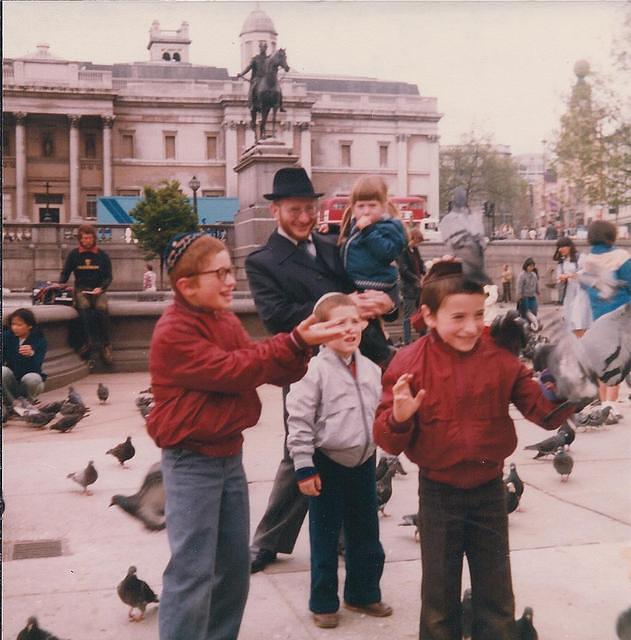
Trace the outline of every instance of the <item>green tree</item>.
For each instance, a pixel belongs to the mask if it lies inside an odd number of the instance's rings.
[[[180,183],[176,180],[164,180],[159,188],[144,186],[144,197],[129,214],[137,221],[132,226],[132,232],[140,247],[147,252],[147,259],[159,256],[160,260],[160,283],[163,288],[164,250],[172,237],[178,233],[194,231],[198,229],[198,219],[186,196],[181,192]]]
[[[462,144],[440,148],[440,209],[442,214],[446,213],[455,188],[462,185],[466,191],[469,208],[481,207],[484,201],[495,203],[495,224],[507,223],[515,226],[526,221],[529,213],[528,200],[528,185],[520,175],[516,162],[487,136],[480,136],[472,132],[463,137]]]

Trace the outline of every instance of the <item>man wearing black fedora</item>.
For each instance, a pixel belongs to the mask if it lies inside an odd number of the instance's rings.
[[[391,299],[384,292],[370,291],[355,294],[352,282],[346,276],[334,238],[313,233],[317,211],[317,198],[324,194],[315,192],[312,182],[303,167],[281,168],[274,176],[272,193],[264,194],[264,198],[271,201],[270,210],[278,225],[264,246],[249,255],[245,264],[249,284],[260,318],[270,333],[290,332],[296,325],[310,315],[317,300],[326,293],[336,291],[351,293],[363,317],[372,318],[393,312]],[[307,498],[298,490],[293,463],[285,443],[283,458],[279,465],[266,511],[256,530],[251,547],[252,557],[251,573],[259,571],[276,559],[277,553],[291,554],[308,508]],[[361,350],[375,361],[385,361],[392,355],[380,345],[366,345],[362,343]],[[283,406],[288,389],[283,387]],[[287,436],[286,413],[284,409],[285,431]]]

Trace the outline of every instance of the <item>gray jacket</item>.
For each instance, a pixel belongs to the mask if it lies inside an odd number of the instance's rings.
[[[518,299],[524,297],[534,297],[539,294],[538,278],[536,273],[524,271],[522,270],[519,275],[517,281],[517,289],[516,293]]]
[[[356,364],[356,378],[351,372],[342,359],[330,349],[323,346],[317,356],[311,359],[306,375],[299,381],[291,385],[286,401],[288,416],[288,434],[287,445],[296,469],[314,466],[313,455],[316,448],[339,464],[348,467],[355,467],[365,462],[375,451],[372,433],[374,417],[381,395],[381,369],[357,350],[354,355]]]

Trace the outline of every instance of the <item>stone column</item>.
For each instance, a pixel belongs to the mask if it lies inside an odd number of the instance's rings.
[[[299,122],[297,125],[300,131],[300,162],[310,177],[312,170],[311,145],[311,129],[310,131],[311,123],[309,122]]]
[[[397,134],[396,138],[397,142],[397,191],[399,196],[404,197],[408,195],[408,144],[409,134]]]
[[[225,152],[226,192],[226,197],[238,197],[238,176],[234,169],[237,164],[238,159],[237,138],[237,122],[230,120],[223,123],[225,134]]]
[[[26,138],[25,123],[27,114],[23,112],[15,113],[16,119],[16,188],[15,217],[16,222],[31,222],[31,215],[27,215],[25,197],[26,199]]]
[[[439,208],[440,205],[439,200],[439,135],[428,135],[427,140],[429,147],[429,174],[430,178],[428,194],[427,211],[431,217],[439,218]]]
[[[103,146],[103,196],[112,196],[112,130],[114,118],[113,116],[102,116],[103,130],[103,136],[102,140]]]
[[[68,115],[70,126],[69,149],[70,188],[70,217],[69,222],[74,223],[81,221],[80,210],[80,201],[79,203],[80,192],[79,145],[79,129],[80,115]]]

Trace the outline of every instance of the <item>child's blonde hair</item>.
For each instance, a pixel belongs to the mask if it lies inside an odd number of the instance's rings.
[[[385,181],[381,176],[373,175],[360,177],[355,183],[351,192],[350,202],[344,212],[341,223],[341,228],[338,243],[341,244],[349,234],[353,206],[359,201],[376,200],[383,204],[386,212],[393,218],[401,218],[400,212],[397,208],[388,198],[388,187]]]
[[[199,271],[203,270],[206,265],[214,256],[223,251],[227,251],[227,248],[222,241],[209,235],[205,234],[194,240],[177,261],[174,267],[169,273],[170,282],[173,290],[177,292],[176,282],[183,277],[194,277]]]

